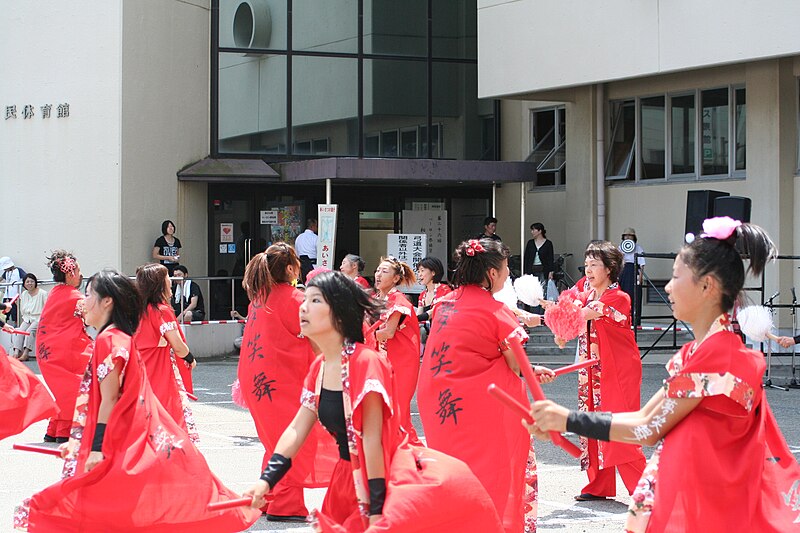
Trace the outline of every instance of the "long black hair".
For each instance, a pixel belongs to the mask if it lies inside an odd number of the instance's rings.
[[[345,339],[355,342],[364,342],[362,326],[364,322],[365,315],[373,320],[377,319],[383,308],[382,302],[371,298],[362,288],[346,275],[338,271],[328,271],[319,274],[308,282],[307,288],[315,287],[320,290],[325,300],[331,308],[332,320],[334,327]]]
[[[113,322],[118,329],[131,336],[135,333],[140,320],[142,304],[140,295],[134,283],[128,278],[111,269],[105,269],[96,273],[89,279],[88,284],[99,298],[110,297],[114,303],[109,323],[102,326],[101,331]]]
[[[503,261],[508,259],[510,252],[509,248],[500,241],[489,238],[484,238],[479,240],[475,239],[463,242],[456,248],[454,256],[456,266],[452,280],[455,287],[466,285],[481,285],[486,284],[491,290],[491,280],[488,272],[492,268],[499,270],[503,267]]]
[[[767,262],[777,257],[777,248],[764,229],[756,225],[746,223],[739,225],[728,239],[722,240],[710,237],[698,237],[692,242],[684,245],[679,254],[684,264],[691,269],[696,280],[710,274],[720,282],[722,294],[721,305],[724,311],[730,311],[739,298],[744,285],[746,272],[754,276],[759,276],[763,271]],[[745,272],[742,255],[749,256],[749,265]]]

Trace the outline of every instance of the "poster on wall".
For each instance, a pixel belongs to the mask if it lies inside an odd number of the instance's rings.
[[[233,223],[220,223],[220,243],[230,243],[234,242],[234,236]]]
[[[429,210],[425,211],[415,210],[403,210],[402,215],[402,229],[404,233],[416,234],[420,233],[426,235],[426,247],[422,257],[431,256],[439,258],[446,267],[451,254],[448,243],[447,210]],[[445,279],[448,273],[445,272]]]
[[[267,209],[260,211],[262,224],[267,227],[262,230],[262,234],[267,238],[270,244],[278,242],[285,242],[293,245],[296,238],[303,231],[305,222],[304,217],[304,203],[300,202],[292,204],[288,204],[276,202],[270,202],[266,205]]]
[[[335,241],[337,221],[337,204],[318,204],[318,211],[317,266],[323,268],[334,269],[335,255]]]
[[[399,260],[408,264],[412,269],[416,273],[419,262],[426,256],[427,243],[428,239],[427,235],[423,233],[416,234],[387,234],[387,256],[392,256]],[[418,283],[409,288],[403,288],[403,292],[419,293],[424,290],[424,286]]]

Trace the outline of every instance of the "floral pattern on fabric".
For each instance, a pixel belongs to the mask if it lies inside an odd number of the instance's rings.
[[[177,361],[174,352],[170,348],[170,357],[173,375],[177,385],[181,400],[183,415],[186,425],[188,435],[192,443],[197,444],[200,440],[195,421],[180,371],[177,365]]]
[[[525,479],[525,491],[523,501],[524,529],[524,533],[535,533],[537,529],[538,497],[538,480],[537,465],[533,442],[533,438],[531,438],[531,444],[529,448],[529,454],[526,462]]]
[[[13,525],[15,530],[20,531],[27,531],[29,524],[30,498],[26,498],[21,504],[15,507],[13,517]]]
[[[303,387],[301,394],[300,402],[302,407],[304,407],[312,411],[312,412],[317,413],[317,398],[315,393]]]
[[[381,382],[375,379],[367,379],[363,390],[354,403],[355,405],[359,405],[366,395],[366,394],[374,392],[379,394],[383,399],[384,403],[388,406],[390,406],[391,402],[387,392]],[[390,417],[394,414],[391,408],[389,408]]]
[[[654,451],[631,497],[625,527],[625,532],[636,533],[643,533],[646,531],[648,522],[651,515],[655,498],[655,493],[658,475],[658,468],[660,456],[663,446],[663,440],[661,440]]]
[[[167,332],[172,331],[174,331],[178,329],[177,323],[173,321],[169,321],[167,322],[163,322],[159,327],[159,331],[162,336]]]
[[[163,427],[159,425],[154,433],[148,436],[153,444],[156,452],[165,454],[168,460],[175,450],[183,451],[183,439],[179,439],[174,435],[167,432]]]

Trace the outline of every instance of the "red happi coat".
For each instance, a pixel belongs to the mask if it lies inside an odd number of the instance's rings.
[[[193,382],[191,365],[182,359],[181,359],[176,361],[184,388],[189,393],[193,393]],[[188,345],[184,332],[179,323],[178,325],[178,331],[184,343]]]
[[[431,328],[423,359],[417,398],[427,443],[431,447],[464,461],[480,480],[492,499],[506,531],[516,533],[535,530],[537,481],[531,436],[522,426],[518,415],[492,400],[486,391],[492,382],[525,405],[529,401],[523,382],[509,367],[502,353],[505,343],[526,341],[527,336],[510,310],[487,291],[477,285],[466,285],[444,297],[433,309]]]
[[[468,533],[499,533],[502,529],[490,498],[467,465],[436,450],[410,445],[396,418],[397,403],[393,395],[393,372],[385,358],[360,343],[347,343],[342,352],[342,397],[349,440],[350,462],[340,459],[333,479],[321,511],[315,513],[316,526],[323,532],[350,533],[364,532],[423,533],[455,532]],[[381,438],[387,489],[382,518],[370,527],[368,520],[368,475],[364,462],[362,401],[368,393],[378,393],[382,400],[384,413]],[[306,379],[302,399],[302,406],[317,413],[323,378],[324,356],[319,356],[314,362]]]
[[[354,280],[358,285],[365,289],[369,289],[370,288],[370,284],[369,283],[365,278],[361,276],[357,276]]]
[[[149,305],[141,319],[139,326],[134,336],[134,341],[144,363],[153,391],[166,410],[170,413],[178,424],[186,430],[195,443],[198,439],[197,429],[178,365],[184,364],[183,360],[178,360],[164,335],[169,331],[180,330],[174,312],[169,304],[161,303],[156,306]]]
[[[372,349],[387,356],[395,374],[396,386],[396,395],[398,404],[400,423],[409,434],[410,443],[417,445],[421,445],[411,421],[410,410],[411,402],[416,391],[420,365],[420,337],[419,324],[414,307],[402,292],[393,287],[387,295],[385,312],[381,314],[380,318],[365,331],[365,344]],[[396,313],[401,314],[401,320],[393,337],[384,342],[378,342],[375,335],[378,329],[384,326],[390,317]]]
[[[203,456],[153,394],[141,359],[129,336],[112,326],[98,335],[92,357],[81,383],[65,465],[65,478],[31,497],[15,512],[15,526],[26,527],[31,532],[87,533],[126,532],[164,533],[169,532],[215,533],[241,531],[254,523],[261,513],[248,507],[212,512],[206,510],[206,504],[239,497],[221,483],[210,470]],[[101,398],[100,383],[115,368],[120,369],[120,396],[109,417],[102,448],[104,460],[88,473],[84,469],[94,435]]]
[[[71,420],[81,379],[87,364],[92,342],[85,330],[82,317],[82,309],[83,297],[78,290],[65,284],[57,284],[50,292],[41,315],[37,335],[37,359],[41,373],[56,401],[59,411],[57,419]]]
[[[4,349],[0,346],[0,440],[19,433],[35,422],[48,418],[57,413],[57,408],[46,388],[30,370],[18,360],[9,357]]]
[[[281,435],[296,415],[304,381],[311,363],[315,357],[309,340],[300,334],[299,308],[304,299],[303,293],[287,283],[274,285],[265,304],[250,303],[240,351],[238,375],[242,395],[254,420],[259,437],[265,449],[261,468],[266,466]],[[310,434],[303,449],[293,459],[293,467],[282,481],[282,485],[316,488],[327,486],[338,454],[335,442],[320,426]]]
[[[705,533],[743,531],[764,533],[800,531],[800,467],[787,445],[769,407],[762,383],[765,366],[763,354],[744,347],[739,336],[727,329],[727,317],[723,317],[718,331],[710,335],[695,350],[693,342],[684,346],[666,365],[670,376],[664,382],[664,398],[702,398],[701,402],[663,438],[654,452],[632,497],[626,529],[633,532],[690,532]]]
[[[606,289],[599,299],[595,299],[595,291],[585,282],[579,297],[583,305],[601,314],[599,318],[589,321],[587,332],[579,336],[579,362],[598,356],[601,362],[591,367],[593,396],[589,394],[589,369],[579,370],[579,406],[581,410],[589,410],[613,412],[630,412],[639,410],[642,373],[640,354],[631,328],[630,309],[630,297],[615,284]],[[583,454],[581,460],[582,468],[587,469],[590,460],[597,461],[598,468],[602,469],[644,459],[640,445],[598,441],[598,457],[588,458],[587,439],[582,437],[580,441]]]

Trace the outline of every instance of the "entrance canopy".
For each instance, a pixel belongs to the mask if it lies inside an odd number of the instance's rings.
[[[206,158],[185,168],[177,173],[179,181],[225,182],[232,183],[283,183],[287,184],[322,183],[329,179],[334,183],[346,184],[405,185],[490,185],[494,183],[536,181],[536,164],[527,162],[477,161],[424,159],[334,158],[329,158],[269,164],[260,159],[218,159]]]

